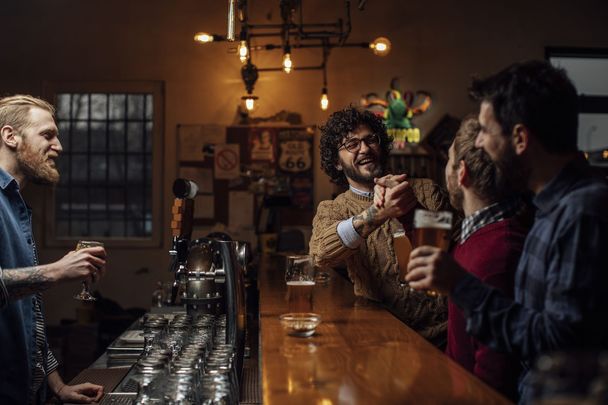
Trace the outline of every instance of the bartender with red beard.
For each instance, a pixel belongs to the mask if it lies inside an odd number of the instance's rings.
[[[313,223],[313,232],[310,244],[310,253],[317,265],[332,267],[346,266],[350,278],[354,284],[354,291],[356,295],[385,304],[396,316],[434,344],[441,347],[445,344],[445,335],[447,324],[447,312],[445,299],[410,290],[399,283],[397,262],[394,251],[392,235],[399,223],[395,218],[405,219],[406,229],[414,208],[421,207],[435,211],[449,206],[449,202],[440,192],[439,188],[428,179],[416,179],[406,180],[406,175],[394,176],[386,174],[386,165],[392,142],[381,119],[370,112],[350,107],[332,114],[325,125],[321,127],[320,151],[322,168],[335,184],[348,186],[348,190],[329,201],[324,201],[319,204]],[[400,185],[386,189],[383,206],[379,208],[374,205],[374,193],[375,179],[385,176],[383,183],[389,180]]]
[[[86,280],[93,281],[102,276],[105,269],[106,252],[103,247],[94,247],[70,252],[58,261],[44,265],[39,264],[31,225],[32,213],[20,193],[29,182],[54,185],[59,181],[59,174],[55,166],[55,160],[62,151],[54,118],[54,108],[44,100],[24,95],[17,95],[0,99],[0,365],[0,404],[46,403],[47,386],[63,402],[87,403],[98,401],[103,394],[103,387],[88,383],[71,386],[64,383],[57,370],[58,364],[48,346],[45,331],[41,292],[59,283],[70,281]]]

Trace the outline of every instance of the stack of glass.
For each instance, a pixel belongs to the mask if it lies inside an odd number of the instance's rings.
[[[203,314],[194,317],[184,314],[177,314],[170,322],[161,315],[147,315],[143,321],[145,344],[144,350],[128,377],[130,385],[137,385],[136,404],[238,404],[239,392],[235,359],[236,348],[226,343],[226,316]]]

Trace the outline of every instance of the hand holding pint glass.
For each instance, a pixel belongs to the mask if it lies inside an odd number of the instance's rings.
[[[432,246],[445,252],[448,249],[452,218],[452,213],[447,211],[434,212],[426,210],[417,209],[414,214],[414,230],[413,243],[415,247],[424,246]],[[412,245],[401,226],[393,234],[393,240],[395,252],[399,266],[399,282],[403,285],[407,285],[406,278],[412,249]],[[431,296],[436,296],[437,292],[427,289],[427,294]]]
[[[449,239],[452,215],[448,212],[428,213],[419,217],[419,221],[415,225],[415,242],[417,247],[412,251],[408,265],[408,272],[406,279],[411,287],[418,290],[432,290],[447,295],[466,272],[454,260],[446,251],[449,244]]]
[[[74,295],[74,299],[85,301],[94,301],[97,299],[89,292],[89,286],[87,281],[82,281],[82,290],[78,294]],[[102,247],[105,245],[101,242],[95,241],[85,241],[81,240],[77,243],[75,251],[78,251],[82,249],[93,247]],[[92,278],[95,279],[96,271]]]

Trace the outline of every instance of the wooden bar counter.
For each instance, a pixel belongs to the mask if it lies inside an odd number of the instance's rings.
[[[287,312],[286,291],[283,268],[277,264],[263,263],[259,272],[260,312],[260,348],[263,401],[265,405],[304,404],[406,404],[410,403],[437,404],[509,404],[509,401],[458,365],[379,305],[354,296],[352,284],[331,270],[328,284],[317,284],[314,289],[314,311],[322,316],[322,321],[313,336],[307,338],[287,336],[279,321],[279,315]]]

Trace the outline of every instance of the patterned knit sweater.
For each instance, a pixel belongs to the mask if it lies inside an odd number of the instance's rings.
[[[437,342],[443,340],[447,326],[447,311],[445,297],[430,297],[423,292],[416,292],[400,285],[398,281],[398,267],[393,247],[392,234],[397,221],[391,220],[386,222],[369,235],[357,249],[350,249],[343,244],[337,233],[337,226],[341,221],[361,213],[373,203],[373,199],[358,195],[349,190],[330,201],[324,201],[319,204],[313,223],[313,231],[310,243],[310,253],[317,265],[321,266],[332,267],[346,264],[349,276],[354,285],[355,295],[384,303],[396,316],[427,339]],[[449,207],[447,200],[434,183],[427,179],[410,179],[410,183],[419,202],[423,207],[434,211]],[[409,226],[405,224],[406,231]]]

